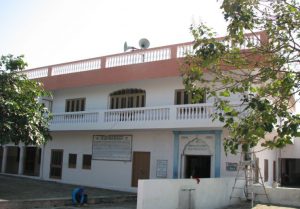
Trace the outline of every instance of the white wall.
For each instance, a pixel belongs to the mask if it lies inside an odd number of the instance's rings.
[[[109,94],[115,91],[128,88],[137,88],[142,89],[146,91],[146,107],[157,106],[170,105],[174,105],[174,101],[175,89],[184,89],[181,78],[177,77],[173,77],[171,78],[155,79],[149,80],[137,81],[128,83],[124,83],[112,85],[105,85],[89,87],[81,88],[75,88],[55,91],[53,95],[54,98],[53,103],[53,112],[61,113],[65,111],[65,100],[73,98],[86,98],[86,111],[90,111],[102,109],[107,109],[109,104]]]
[[[152,131],[150,132],[136,132],[132,133],[128,132],[107,133],[101,132],[75,132],[63,133],[61,132],[53,133],[53,140],[46,145],[44,154],[45,158],[43,168],[43,178],[47,180],[55,180],[49,178],[50,168],[51,149],[63,149],[63,169],[61,182],[91,186],[112,189],[127,191],[136,191],[136,188],[131,188],[132,161],[114,161],[92,160],[92,166],[91,170],[82,169],[82,154],[92,154],[92,141],[93,135],[133,135],[132,151],[147,151],[151,152],[150,167],[150,178],[156,178],[156,164],[157,160],[168,160],[168,178],[172,178],[172,172],[173,158],[172,154],[173,146],[173,134],[169,131]],[[68,161],[69,153],[77,154],[77,165],[76,169],[68,168]]]
[[[64,149],[63,162],[63,170],[61,182],[91,186],[128,191],[135,191],[136,189],[131,187],[132,165],[132,161],[114,161],[92,160],[92,170],[86,170],[82,169],[82,154],[92,154],[92,145],[93,135],[132,135],[132,151],[142,151],[151,153],[150,166],[150,179],[156,179],[157,160],[167,160],[167,178],[173,179],[173,164],[174,136],[172,130],[157,131],[153,130],[149,131],[141,130],[143,131],[113,132],[88,131],[86,132],[52,132],[53,140],[48,142],[44,151],[43,178],[47,180],[54,180],[49,178],[50,166],[51,149]],[[223,147],[221,147],[221,177],[235,177],[237,171],[226,171],[226,162],[234,162],[238,163],[240,159],[240,155],[225,155]],[[273,182],[273,165],[272,160],[276,160],[273,151],[264,151],[259,154],[261,173],[264,174],[263,159],[269,159],[269,180],[266,184],[271,185]],[[210,148],[212,156],[211,169],[211,176],[214,177],[215,162],[214,158],[215,154],[214,143],[214,139],[206,142]],[[70,153],[77,154],[77,165],[76,169],[68,168],[68,158]],[[180,154],[188,139],[192,140],[195,135],[183,135],[182,140],[180,137]],[[184,164],[181,164],[179,158],[178,164],[179,171],[184,170]],[[227,136],[225,132],[222,137]],[[210,136],[209,134],[199,136]]]
[[[265,195],[261,195],[257,196],[255,200],[259,202],[265,203],[269,203],[278,205],[293,206],[299,207],[300,205],[300,189],[298,188],[288,188],[280,187],[274,188],[270,187],[266,187],[266,191],[268,195],[270,202],[268,202],[268,200]],[[260,186],[254,186],[254,191],[259,194],[262,194],[263,188]]]
[[[278,172],[278,150],[276,149],[272,150],[264,148],[266,147],[262,147],[259,145],[257,145],[254,150],[256,152],[255,154],[258,159],[259,159],[259,166],[262,177],[265,181],[264,174],[264,160],[268,158],[268,181],[265,182],[266,185],[272,185],[273,181],[273,162],[276,161],[276,169]],[[241,152],[239,149],[237,154],[235,155],[228,153],[226,154],[222,145],[221,164],[221,177],[231,177],[236,175],[236,171],[227,171],[226,168],[226,162],[238,163],[240,161],[241,157]],[[224,129],[223,128],[222,137],[223,139],[227,137],[228,137],[228,131]],[[223,141],[222,144],[223,146]]]
[[[136,81],[127,83],[123,83],[111,85],[102,85],[89,87],[58,90],[53,92],[53,113],[60,113],[65,111],[65,100],[75,98],[86,98],[86,111],[92,111],[102,109],[108,109],[109,101],[109,94],[115,91],[123,89],[132,88],[137,88],[142,89],[146,91],[146,107],[157,106],[174,105],[175,101],[175,90],[180,89],[184,89],[181,77],[171,77],[167,78],[155,79]],[[239,102],[239,95],[232,95],[229,99],[233,102]],[[211,98],[206,102],[213,103],[215,99]]]
[[[211,178],[207,179],[200,179],[199,185],[195,179],[166,180],[139,180],[138,194],[137,209],[188,209],[190,198],[190,208],[205,209],[209,209],[220,208],[232,204],[236,203],[238,199],[234,199],[230,200],[230,196],[233,184],[234,184],[234,178]],[[189,189],[191,190],[189,198]]]
[[[299,159],[300,157],[300,137],[296,137],[294,140],[294,144],[288,145],[281,150],[281,158],[292,158]]]

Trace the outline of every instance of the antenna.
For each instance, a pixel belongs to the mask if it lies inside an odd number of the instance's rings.
[[[149,48],[150,44],[149,40],[145,38],[142,38],[141,40],[140,38],[139,45],[141,49],[145,49]]]

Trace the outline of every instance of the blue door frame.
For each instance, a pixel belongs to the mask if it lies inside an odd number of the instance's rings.
[[[220,177],[221,163],[221,137],[222,131],[220,130],[214,130],[210,131],[173,131],[174,137],[173,157],[173,178],[175,179],[179,178],[178,171],[179,173],[179,139],[180,135],[193,135],[210,134],[215,135],[215,163],[214,176],[216,177]]]

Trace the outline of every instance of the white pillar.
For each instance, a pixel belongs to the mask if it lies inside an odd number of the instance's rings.
[[[7,158],[6,160],[7,156],[7,147],[5,146],[3,146],[3,152],[2,165],[1,172],[4,173],[5,172],[6,164]]]
[[[24,153],[25,147],[23,146],[18,147],[20,148],[19,160],[18,173],[20,175],[24,174],[23,173],[24,161]]]
[[[41,179],[44,179],[44,172],[43,174],[44,170],[44,164],[45,156],[44,158],[45,152],[45,145],[44,143],[43,147],[39,147],[41,148],[41,154],[40,159],[41,157],[40,167],[40,171],[39,175]]]

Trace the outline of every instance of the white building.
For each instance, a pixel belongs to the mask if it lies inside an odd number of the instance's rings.
[[[54,116],[50,128],[53,139],[40,148],[8,145],[3,146],[0,150],[0,159],[2,173],[27,176],[34,176],[41,179],[127,191],[136,191],[138,178],[148,179],[163,178],[217,177],[235,176],[235,169],[240,156],[225,155],[222,145],[222,140],[227,134],[219,121],[212,122],[210,116],[214,111],[212,99],[204,99],[197,104],[191,104],[191,96],[185,93],[179,71],[180,63],[186,51],[192,49],[192,43],[180,44],[107,56],[33,69],[26,72],[29,77],[43,82],[45,87],[53,93],[53,100],[44,98],[43,102],[52,110]],[[264,151],[257,154],[261,170],[265,180],[269,184],[276,180],[278,173],[278,161],[279,157],[277,151]],[[230,97],[231,103],[239,103],[239,96]]]

